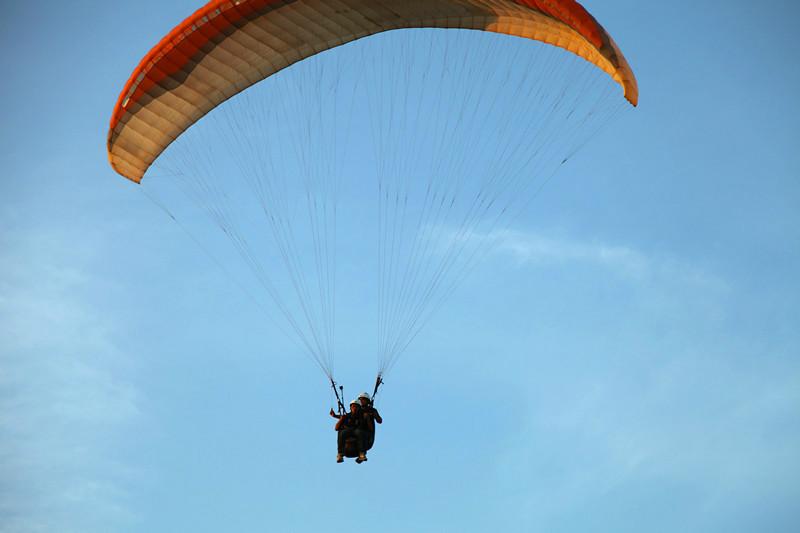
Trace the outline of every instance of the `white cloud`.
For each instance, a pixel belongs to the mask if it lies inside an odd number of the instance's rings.
[[[721,276],[685,258],[644,251],[631,246],[553,237],[542,233],[503,232],[492,235],[494,257],[523,269],[558,269],[570,272],[571,277],[592,284],[610,288],[625,304],[595,300],[597,292],[571,294],[573,308],[599,310],[595,313],[570,313],[570,326],[551,336],[532,337],[538,345],[518,347],[531,352],[532,367],[520,370],[520,434],[498,457],[495,483],[513,496],[519,519],[529,530],[587,529],[586,517],[602,518],[606,523],[592,523],[590,529],[628,531],[640,520],[638,529],[675,530],[694,520],[726,523],[761,509],[764,502],[797,493],[799,430],[791,421],[800,407],[795,336],[774,336],[783,329],[777,326],[768,333],[742,326],[742,316],[752,320],[765,303]],[[674,507],[676,513],[653,525],[647,508],[637,509],[637,503],[657,501],[660,508]],[[612,307],[611,320],[595,326],[596,315]],[[583,335],[566,335],[579,330]]]
[[[519,265],[544,265],[569,263],[594,265],[634,282],[645,282],[668,278],[695,285],[717,290],[724,290],[728,287],[723,280],[709,272],[683,261],[665,256],[657,257],[624,245],[555,238],[536,232],[525,233],[516,231],[503,231],[487,236],[495,245],[496,252],[513,255]]]
[[[674,354],[674,361],[652,360],[638,368],[632,357],[625,356],[622,370],[613,364],[584,373],[552,367],[528,384],[527,397],[518,399],[525,407],[517,439],[498,457],[495,483],[515,498],[520,520],[528,528],[557,529],[565,523],[583,525],[581,512],[591,515],[601,508],[609,511],[595,527],[602,530],[629,530],[621,525],[635,523],[646,529],[673,531],[686,521],[709,519],[713,522],[724,522],[724,517],[746,516],[748,512],[777,496],[797,492],[797,444],[800,437],[796,427],[787,426],[800,405],[797,371],[778,375],[770,369],[731,371],[737,353],[712,353],[712,347],[700,345],[696,353]],[[662,505],[675,506],[675,515],[662,517],[663,523],[650,524],[646,509],[634,509],[638,490],[648,491],[644,499],[663,498]],[[628,513],[618,524],[616,512],[623,509]]]
[[[91,249],[75,244],[82,241],[69,233],[25,234],[6,231],[0,238],[4,246],[0,266],[0,437],[0,514],[8,517],[0,526],[1,532],[34,531],[91,531],[97,523],[125,519],[124,490],[117,484],[124,473],[114,462],[112,446],[115,438],[139,417],[137,389],[125,376],[132,363],[114,342],[114,321],[96,310],[90,299],[98,284],[85,271]]]

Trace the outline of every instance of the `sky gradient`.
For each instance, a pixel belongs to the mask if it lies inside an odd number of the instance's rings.
[[[795,273],[800,271],[800,77],[794,44],[798,5],[787,1],[584,2],[625,52],[640,82],[641,104],[611,124],[604,138],[590,144],[550,183],[414,343],[392,374],[378,406],[385,419],[367,465],[336,465],[329,393],[319,373],[178,227],[106,163],[105,136],[112,107],[128,75],[151,46],[198,5],[194,1],[119,3],[81,1],[51,6],[12,2],[0,20],[0,96],[0,532],[343,531],[353,529],[340,514],[356,512],[375,531],[722,532],[795,532],[800,526],[800,284]],[[342,355],[339,366],[349,396],[369,386],[375,368]],[[358,314],[343,312],[344,331],[358,331]],[[358,335],[351,335],[344,351],[365,352]]]

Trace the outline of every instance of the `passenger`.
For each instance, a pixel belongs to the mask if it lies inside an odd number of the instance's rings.
[[[338,444],[337,463],[343,462],[346,440],[351,437],[355,439],[358,456],[355,462],[360,463],[367,460],[365,452],[365,443],[367,432],[365,429],[366,423],[361,412],[360,404],[358,400],[353,400],[350,404],[350,412],[342,416],[336,423],[335,429],[338,433],[337,444]]]
[[[371,398],[367,392],[363,392],[358,397],[360,404],[362,416],[365,422],[366,437],[365,450],[369,450],[373,446],[375,437],[375,423],[382,424],[382,418],[378,412],[370,402]]]

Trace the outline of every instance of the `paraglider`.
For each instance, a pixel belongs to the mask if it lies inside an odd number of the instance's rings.
[[[123,88],[112,115],[107,140],[108,160],[115,171],[135,183],[146,183],[156,171],[178,186],[222,233],[269,297],[285,329],[327,376],[338,403],[337,430],[356,451],[339,444],[339,456],[355,453],[360,463],[374,440],[374,424],[383,422],[373,405],[381,381],[442,304],[551,175],[627,103],[637,105],[639,91],[633,72],[613,39],[588,11],[575,0],[348,0],[211,0],[165,36],[140,62]],[[353,176],[351,205],[360,201],[375,209],[378,376],[374,392],[344,409],[334,376],[339,208],[346,178]],[[359,172],[346,169],[350,145],[359,145]]]
[[[337,433],[337,452],[336,463],[342,463],[344,457],[355,457],[358,464],[367,461],[366,453],[372,445],[368,443],[368,435],[369,431],[365,414],[358,399],[354,399],[349,403],[350,411],[340,416],[335,426]]]
[[[337,463],[342,463],[344,457],[357,457],[356,463],[367,461],[366,452],[371,449],[375,441],[375,424],[382,424],[383,420],[378,411],[374,406],[369,394],[363,391],[357,398],[349,403],[350,411],[347,413],[336,415],[332,409],[329,414],[338,420],[335,426],[337,433]]]

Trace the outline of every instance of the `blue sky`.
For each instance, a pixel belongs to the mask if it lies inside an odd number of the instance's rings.
[[[329,394],[318,371],[278,332],[185,234],[107,165],[104,144],[110,111],[130,71],[151,45],[197,6],[191,1],[125,3],[80,2],[58,5],[10,4],[0,22],[0,94],[0,532],[340,531],[353,527],[336,514],[357,514],[375,531],[599,531],[796,532],[800,471],[800,284],[800,155],[797,151],[800,79],[793,47],[798,7],[793,3],[721,1],[654,3],[622,1],[584,2],[621,45],[639,78],[642,105],[613,122],[605,137],[590,144],[552,181],[414,343],[391,376],[379,405],[386,420],[367,465],[335,465]],[[341,375],[351,394],[373,379],[374,367],[340,356]]]

